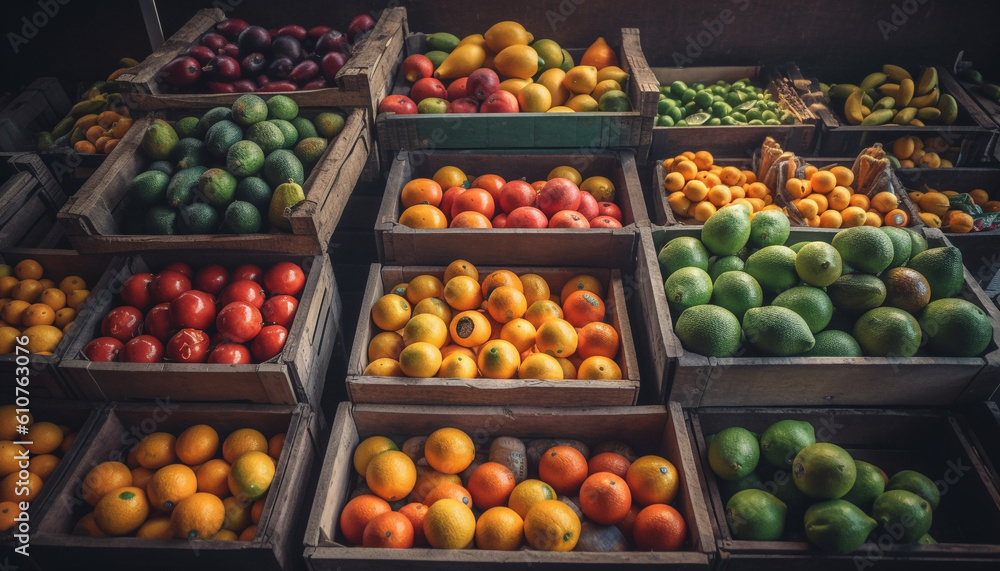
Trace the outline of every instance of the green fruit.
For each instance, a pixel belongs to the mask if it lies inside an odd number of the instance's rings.
[[[632,111],[631,101],[623,91],[611,89],[600,96],[598,110],[604,112],[619,112],[623,113]]]
[[[562,64],[558,68],[567,72],[575,66],[575,63],[573,58],[565,48],[562,48],[561,51],[563,58]]]
[[[229,204],[233,199],[237,183],[235,177],[225,170],[220,168],[212,168],[204,172],[200,177],[198,181],[198,190],[201,195],[209,205],[221,207]]]
[[[787,506],[771,494],[761,490],[750,489],[736,493],[726,504],[726,518],[734,538],[739,540],[770,541],[778,540],[784,532]]]
[[[904,265],[911,256],[912,246],[912,242],[910,236],[912,232],[902,228],[887,226],[883,226],[879,228],[890,237],[893,244],[894,257],[888,268],[894,268]]]
[[[298,104],[290,97],[283,95],[276,95],[271,97],[266,101],[267,113],[266,119],[277,119],[289,121],[298,116],[299,110]]]
[[[807,509],[804,516],[805,533],[809,541],[828,553],[841,554],[850,553],[860,548],[877,525],[876,521],[855,505],[842,499],[834,499],[815,503]]]
[[[435,97],[427,97],[419,102],[417,105],[418,114],[443,114],[447,112],[449,104],[447,99]]]
[[[267,119],[269,111],[267,103],[261,97],[251,93],[247,93],[236,99],[231,108],[233,121],[239,125],[247,127],[257,122],[262,121]]]
[[[202,174],[209,169],[203,166],[198,166],[180,170],[173,176],[168,184],[165,195],[166,201],[170,206],[176,207],[182,204],[188,204],[193,201],[199,180]]]
[[[173,127],[179,138],[182,139],[190,137],[197,138],[199,137],[198,125],[200,120],[198,117],[188,116],[174,122]]]
[[[128,195],[135,204],[143,206],[151,206],[160,202],[164,199],[166,191],[170,178],[167,174],[158,170],[148,170],[139,174],[131,181],[128,191]]]
[[[787,469],[791,467],[795,457],[802,449],[816,442],[814,428],[809,422],[791,419],[785,419],[777,422],[769,426],[761,435],[760,442],[761,452],[764,458],[774,467]]]
[[[919,315],[919,322],[924,334],[928,339],[928,347],[932,352],[950,357],[975,357],[983,354],[991,342],[994,332],[989,318],[983,310],[971,302],[958,298],[947,298],[930,302]]]
[[[795,263],[796,253],[788,247],[781,245],[771,245],[756,251],[747,258],[745,266],[745,271],[754,277],[765,291],[771,293],[778,293],[796,285],[799,281]]]
[[[874,501],[872,509],[872,518],[888,532],[892,531],[898,543],[915,543],[928,533],[932,523],[932,509],[930,503],[923,498],[909,491],[901,489],[897,489],[884,492]]]
[[[209,129],[218,122],[224,120],[232,121],[232,113],[230,107],[224,107],[220,106],[211,109],[204,114],[199,121],[195,132],[195,136],[200,137],[205,137]]]
[[[814,345],[815,341],[807,323],[797,314],[788,308],[771,305],[747,310],[742,321],[742,328],[747,342],[755,348],[771,355],[780,356],[798,355],[811,349]]]
[[[714,283],[710,303],[724,308],[732,312],[735,317],[742,322],[745,313],[749,308],[760,307],[763,303],[763,292],[757,281],[750,275],[741,271],[728,271],[719,276]]]
[[[255,143],[249,140],[241,140],[232,145],[227,152],[226,161],[226,169],[233,175],[241,178],[258,174],[262,169],[266,163],[264,150]]]
[[[734,481],[745,477],[755,470],[759,461],[760,449],[757,438],[752,432],[740,427],[730,427],[717,432],[708,446],[708,456],[710,467],[716,475],[724,480]]]
[[[300,185],[304,184],[304,169],[302,164],[293,152],[284,149],[280,149],[267,156],[264,162],[263,177],[273,188],[290,180]]]
[[[807,324],[811,333],[815,334],[826,328],[833,316],[834,307],[828,295],[820,288],[808,286],[796,286],[781,293],[772,301],[772,305],[784,307],[790,309],[799,315]]]
[[[828,329],[814,334],[815,344],[813,348],[801,355],[811,357],[861,357],[862,353],[861,349],[856,340],[848,333],[844,331],[833,329]]]
[[[852,457],[842,448],[832,443],[820,442],[805,447],[796,455],[792,465],[792,475],[797,487],[808,497],[822,500],[842,498],[854,485],[856,478],[856,466]]]
[[[434,50],[449,53],[457,47],[460,41],[458,37],[452,34],[443,32],[436,33],[433,33],[426,36],[426,43],[428,50]]]
[[[169,160],[180,169],[196,166],[208,166],[211,158],[205,144],[201,139],[189,138],[181,138],[171,151]]]
[[[674,330],[685,350],[711,357],[730,357],[739,350],[742,340],[740,321],[729,311],[719,306],[707,304],[691,307],[683,311],[675,322]]]
[[[295,128],[298,134],[298,139],[300,140],[304,138],[318,136],[315,126],[309,119],[299,116],[289,121]]]
[[[928,245],[923,235],[913,230],[905,229],[909,234],[911,241],[911,247],[910,258],[928,249]]]
[[[208,203],[196,202],[189,205],[184,205],[180,207],[177,219],[177,229],[179,234],[210,234],[215,233],[218,228],[220,219],[218,211]]]
[[[277,119],[271,119],[269,122],[279,128],[283,135],[284,141],[281,148],[288,149],[292,149],[298,141],[298,132],[293,124],[289,121]]]
[[[929,545],[939,543],[935,539],[928,534],[925,534],[915,542],[919,545]]]
[[[913,314],[917,313],[927,305],[930,299],[930,286],[926,279],[918,272],[911,268],[903,267],[897,267],[887,270],[881,278],[885,286],[886,293],[883,305],[898,308]]]
[[[149,164],[146,170],[149,171],[159,171],[172,177],[176,173],[177,169],[174,164],[167,160],[158,160],[160,161],[155,161]]]
[[[779,210],[766,210],[755,214],[751,222],[750,242],[761,248],[772,245],[783,245],[790,235],[790,223],[786,214]]]
[[[745,263],[743,259],[735,255],[711,257],[709,263],[708,272],[713,281],[717,281],[718,277],[723,273],[730,271],[744,271]]]
[[[249,202],[258,208],[262,212],[266,212],[270,204],[272,193],[271,187],[262,178],[256,177],[246,177],[238,183],[234,196],[235,200],[239,200]]]
[[[867,356],[894,357],[911,357],[915,355],[920,346],[921,338],[921,331],[920,326],[914,317],[901,309],[886,307],[877,307],[863,314],[854,325],[853,335],[862,349],[863,354]]]
[[[243,139],[243,131],[241,127],[232,121],[226,120],[222,120],[209,127],[205,137],[205,143],[210,153],[215,157],[220,160],[225,158],[230,147]]]
[[[250,126],[246,131],[245,136],[245,140],[251,141],[257,144],[266,155],[275,150],[282,148],[285,142],[285,138],[284,134],[278,126],[269,121],[261,121]]]
[[[721,497],[723,502],[728,502],[732,496],[741,491],[751,489],[763,490],[764,483],[758,473],[755,471],[744,477],[734,481],[718,479],[717,483]]]
[[[705,221],[701,231],[701,240],[706,248],[714,254],[722,256],[736,254],[746,245],[751,233],[751,225],[747,209],[735,206],[720,209]]]
[[[923,474],[912,470],[903,470],[893,475],[885,486],[885,491],[898,490],[905,490],[913,493],[919,496],[928,502],[932,510],[936,510],[940,502],[940,492],[935,482]]]
[[[882,280],[872,274],[853,273],[843,275],[827,287],[827,293],[835,308],[845,311],[859,313],[878,307],[883,303],[886,297],[886,287]]]
[[[449,54],[449,52],[438,50],[432,50],[425,53],[424,55],[430,59],[432,63],[435,70],[439,67],[442,62],[446,59]]]
[[[146,155],[154,160],[162,160],[168,158],[172,149],[180,139],[171,125],[166,121],[162,119],[154,119],[144,131],[141,146]]]
[[[800,279],[810,285],[818,287],[826,287],[833,283],[841,276],[843,267],[841,255],[832,245],[821,241],[815,241],[804,244],[798,250],[792,249],[796,252],[795,263],[795,270]]]
[[[300,161],[306,171],[311,170],[315,164],[319,162],[327,148],[328,144],[326,139],[319,137],[311,137],[299,141],[294,148],[293,152]]]
[[[869,226],[858,226],[845,229],[836,233],[831,242],[841,255],[844,262],[861,271],[872,274],[878,274],[888,267],[894,259],[893,242],[886,233],[877,228]]]
[[[664,289],[669,306],[673,313],[678,314],[690,307],[710,303],[713,287],[711,278],[704,269],[693,267],[685,267],[674,272],[664,281]]]
[[[160,205],[156,205],[149,209],[144,216],[145,227],[147,234],[162,235],[172,235],[177,233],[176,222],[178,213],[176,209],[168,206]]]
[[[934,300],[956,296],[961,291],[964,284],[964,270],[961,251],[953,246],[945,246],[926,250],[911,257],[908,266],[922,274],[930,285],[932,302]]]
[[[683,236],[670,239],[660,250],[657,257],[662,278],[666,281],[676,270],[686,267],[696,267],[707,271],[709,267],[709,255],[701,241],[696,238]]]
[[[880,469],[869,463],[855,460],[857,476],[853,487],[841,499],[850,502],[866,512],[870,512],[873,502],[886,490],[886,483]]]
[[[229,204],[225,211],[224,218],[224,225],[231,232],[235,234],[247,234],[256,233],[261,230],[262,222],[262,218],[259,211],[250,203],[236,200]]]
[[[285,210],[305,200],[304,192],[300,185],[290,180],[279,185],[275,189],[269,206],[268,217],[271,226],[277,228],[287,231],[291,231],[291,224],[285,216]]]
[[[337,136],[341,131],[345,124],[345,119],[343,115],[331,112],[321,112],[315,118],[313,122],[319,136],[326,139],[331,139]]]

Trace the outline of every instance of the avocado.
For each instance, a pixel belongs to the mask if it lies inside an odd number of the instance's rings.
[[[285,142],[285,136],[281,129],[276,125],[270,121],[261,121],[250,126],[245,133],[245,139],[256,143],[266,155],[275,150],[282,148]]]
[[[247,234],[259,232],[261,228],[262,218],[259,211],[251,204],[247,202],[237,200],[231,203],[226,209],[224,216],[224,220],[225,228],[229,231],[236,234]]]
[[[248,140],[243,140],[237,142],[230,147],[226,157],[226,169],[233,175],[241,178],[258,174],[265,165],[265,152],[255,143]]]
[[[237,185],[234,197],[237,200],[248,202],[254,205],[257,209],[263,213],[269,209],[272,193],[271,187],[261,178],[254,176],[243,178]]]
[[[183,169],[195,166],[207,166],[211,159],[205,144],[202,140],[195,138],[189,137],[182,139],[176,144],[171,152],[169,159],[179,169]]]
[[[170,176],[158,170],[147,170],[134,178],[131,182],[128,190],[129,196],[134,204],[147,207],[159,203],[165,197],[167,186],[170,181]]]
[[[210,127],[205,137],[205,143],[210,153],[215,157],[219,159],[224,159],[230,147],[243,138],[243,131],[241,127],[232,121],[227,120],[223,120]]]
[[[199,137],[204,137],[207,133],[210,127],[223,120],[232,120],[231,108],[222,106],[213,108],[206,112],[198,122],[194,136]]]
[[[264,162],[264,178],[273,188],[290,180],[301,186],[304,182],[304,169],[302,164],[293,152],[283,149],[279,149],[267,156]]]
[[[218,211],[209,204],[201,202],[197,202],[187,205],[182,205],[179,209],[176,225],[179,234],[208,234],[215,233],[218,228],[220,219]]]
[[[149,209],[144,216],[146,232],[150,234],[161,235],[173,235],[177,233],[177,229],[176,224],[178,212],[175,208],[162,205],[157,205]]]
[[[166,200],[169,205],[175,207],[181,204],[188,204],[192,202],[200,176],[209,169],[203,166],[196,166],[178,171],[171,179],[166,190]]]

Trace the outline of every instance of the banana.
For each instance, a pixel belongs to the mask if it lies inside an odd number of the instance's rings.
[[[865,92],[859,88],[854,90],[845,102],[845,115],[850,125],[860,125],[860,124],[864,118],[862,114],[862,100]]]
[[[871,113],[871,109],[867,106],[866,105],[862,105],[861,110],[862,117],[866,117]]]
[[[875,100],[870,93],[866,92],[862,96],[862,103],[865,107],[872,108],[874,105]]]
[[[940,117],[938,117],[939,122],[949,126],[957,119],[958,109],[957,101],[949,94],[944,94],[940,99],[937,107],[941,112]]]
[[[74,128],[80,128],[87,129],[92,126],[97,125],[98,119],[98,114],[87,114],[77,119],[74,124]]]
[[[898,111],[892,122],[899,125],[906,125],[916,117],[918,110],[914,107],[906,107]]]
[[[128,57],[122,57],[118,63],[120,67],[127,67],[125,68],[134,67],[140,64],[138,61],[132,58]]]
[[[845,84],[834,84],[830,86],[828,94],[831,98],[841,99],[845,99],[851,95],[858,87],[857,85],[843,83]]]
[[[70,145],[72,146],[81,140],[85,140],[86,130],[75,126],[70,136]]]
[[[75,124],[75,118],[71,115],[67,115],[53,128],[52,133],[53,137],[57,139],[69,133],[73,128]]]
[[[880,109],[873,112],[864,118],[860,124],[864,126],[884,125],[892,120],[895,114],[895,109]]]
[[[873,111],[883,109],[891,109],[895,107],[896,101],[894,97],[886,96],[881,98],[875,102],[872,108]]]
[[[898,92],[900,85],[896,83],[885,83],[878,88],[878,91],[884,96],[895,97]]]
[[[864,78],[859,87],[864,90],[877,88],[888,80],[888,76],[884,73],[880,72],[873,72]]]
[[[926,125],[923,122],[918,119],[912,119],[909,124],[913,126],[922,127]]]
[[[901,108],[907,107],[912,99],[915,87],[912,79],[906,78],[900,82],[899,90],[895,95],[895,106]]]
[[[914,97],[910,100],[909,105],[918,108],[937,105],[940,94],[939,90],[936,88],[929,93]]]
[[[938,75],[936,67],[932,66],[929,66],[925,68],[916,84],[915,91],[915,95],[923,95],[928,93],[937,88],[938,84]]]
[[[884,64],[882,67],[883,72],[891,79],[897,83],[901,83],[903,79],[908,79],[912,80],[911,74],[905,69],[899,66],[888,64]]]
[[[942,114],[941,110],[936,107],[929,107],[923,107],[918,110],[916,117],[923,122],[932,122],[938,119]]]
[[[108,102],[103,95],[78,102],[71,108],[70,113],[75,120],[85,115],[93,113],[99,113],[107,109]]]

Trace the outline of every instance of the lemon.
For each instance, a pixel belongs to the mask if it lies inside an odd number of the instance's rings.
[[[552,113],[572,113],[576,111],[571,108],[565,106],[559,105],[561,106],[554,106],[550,108],[547,112]]]
[[[598,71],[596,80],[599,83],[606,80],[615,80],[619,85],[623,86],[627,83],[629,76],[624,70],[617,66],[606,66]]]
[[[607,201],[613,203],[616,191],[613,182],[607,178],[602,176],[592,176],[583,181],[580,185],[580,189],[591,194],[599,202]]]
[[[542,70],[557,69],[563,64],[563,50],[556,42],[550,39],[540,39],[530,45],[537,53],[544,63],[541,67]]]
[[[510,46],[519,45],[527,46],[532,40],[531,34],[518,22],[510,21],[502,21],[491,26],[484,35],[486,45],[494,52],[498,53]]]
[[[61,330],[51,325],[38,325],[26,328],[23,332],[23,335],[28,337],[27,349],[30,353],[49,352],[53,352],[63,337],[63,334]]]
[[[572,97],[567,101],[565,102],[565,106],[576,112],[595,112],[598,108],[598,102],[588,94],[580,94]]]
[[[468,76],[473,71],[482,67],[486,57],[486,52],[481,46],[471,42],[456,47],[441,63],[434,72],[434,77],[440,79],[455,79]]]
[[[562,83],[566,73],[560,69],[556,68],[543,71],[537,79],[536,83],[543,85],[549,90],[551,97],[553,106],[562,106],[568,99],[570,95],[569,91]]]
[[[499,84],[499,89],[502,90],[507,91],[516,96],[526,86],[533,83],[532,79],[511,78],[505,80]]]
[[[599,100],[604,93],[611,91],[621,91],[622,89],[621,85],[616,81],[612,79],[607,79],[598,82],[591,94],[592,97]]]
[[[566,165],[562,165],[554,168],[547,175],[546,180],[550,180],[554,178],[565,178],[572,181],[575,184],[580,185],[582,182],[582,176],[576,168]]]
[[[545,112],[551,107],[552,101],[551,94],[545,86],[536,83],[532,83],[522,88],[517,95],[517,98],[522,112]]]
[[[471,34],[461,39],[457,45],[459,46],[471,43],[477,45],[486,49],[487,45],[483,34]]]
[[[585,66],[579,65],[570,69],[563,80],[563,85],[571,92],[577,94],[588,94],[592,93],[597,83],[597,68],[593,66]]]
[[[518,78],[527,79],[531,78],[537,73],[539,66],[539,56],[531,46],[516,44],[507,47],[498,52],[494,59],[494,66],[500,74],[509,78]]]

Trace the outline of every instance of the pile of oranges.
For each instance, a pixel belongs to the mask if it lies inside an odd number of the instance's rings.
[[[687,151],[677,156],[662,161],[667,173],[663,181],[668,203],[676,215],[695,219],[702,223],[720,208],[733,204],[746,204],[752,213],[767,209],[779,209],[774,203],[771,189],[756,180],[756,176],[751,170],[742,170],[737,167],[715,165],[713,156],[709,151],[702,150],[695,152]]]
[[[0,531],[5,531],[15,526],[15,519],[21,512],[21,502],[32,502],[39,494],[44,484],[54,472],[61,459],[68,451],[78,434],[69,427],[46,421],[35,422],[30,412],[24,411],[18,413],[16,405],[0,405]],[[24,454],[28,455],[27,478],[22,478],[19,473],[23,468],[22,463]],[[25,434],[19,432],[19,426],[26,426],[28,430]],[[14,442],[32,442],[23,446]]]
[[[134,120],[129,116],[127,107],[121,106],[122,113],[110,110],[104,111],[99,114],[90,114],[80,117],[74,125],[74,132],[83,134],[82,138],[73,142],[74,151],[85,154],[108,154],[115,148],[131,127]]]
[[[791,178],[786,181],[785,189],[804,220],[810,227],[845,228],[864,225],[878,227],[883,226],[905,227],[909,225],[909,216],[905,210],[899,207],[899,200],[893,191],[882,191],[869,198],[866,194],[855,193],[853,189],[854,175],[850,168],[838,164],[822,171],[810,164],[805,169],[804,178]]]
[[[370,317],[381,332],[374,335],[368,345],[368,362],[363,375],[421,377],[561,380],[565,379],[620,380],[623,374],[615,359],[619,351],[619,331],[605,319],[609,317],[604,299],[606,285],[592,275],[577,275],[560,285],[559,296],[552,295],[549,282],[537,273],[518,274],[508,269],[494,270],[480,279],[479,271],[468,261],[456,260],[445,269],[443,276],[424,274],[394,286],[373,304]]]
[[[254,538],[285,439],[284,432],[269,438],[254,428],[243,428],[233,431],[220,443],[219,433],[210,425],[200,424],[189,427],[176,436],[167,432],[154,432],[141,439],[128,453],[125,462],[110,460],[92,467],[79,487],[80,497],[94,508],[76,523],[73,534],[94,537],[123,536],[157,539],[205,539],[250,541]]]
[[[341,511],[339,525],[344,538],[353,545],[377,548],[405,548],[429,546],[440,549],[464,549],[519,550],[524,545],[547,551],[620,551],[632,548],[644,551],[674,551],[683,547],[688,531],[683,516],[671,505],[678,493],[679,475],[674,465],[663,457],[652,455],[637,457],[625,443],[608,441],[596,445],[592,456],[587,445],[575,440],[540,440],[526,442],[506,435],[492,440],[488,454],[477,454],[476,445],[464,430],[447,426],[428,435],[406,439],[401,449],[387,436],[371,436],[360,443],[354,451],[353,465],[364,481]]]
[[[74,275],[63,277],[58,284],[52,279],[44,277],[44,270],[40,263],[31,259],[24,259],[14,266],[0,265],[0,354],[10,354],[15,352],[19,337],[27,336],[27,345],[21,345],[32,354],[51,355],[77,316],[77,311],[90,294],[83,278]]]
[[[992,200],[988,192],[983,189],[974,189],[966,193],[962,193],[952,190],[938,190],[925,185],[925,191],[912,191],[908,193],[909,197],[920,210],[919,216],[926,225],[933,228],[941,228],[946,231],[954,233],[969,233],[975,226],[975,221],[969,213],[952,208],[951,197],[967,194],[969,200],[983,212],[1000,212],[1000,201]]]
[[[951,159],[956,157],[958,149],[952,147],[943,137],[929,137],[923,140],[914,135],[902,136],[891,144],[891,154],[899,161],[899,168],[950,168],[954,166]]]

